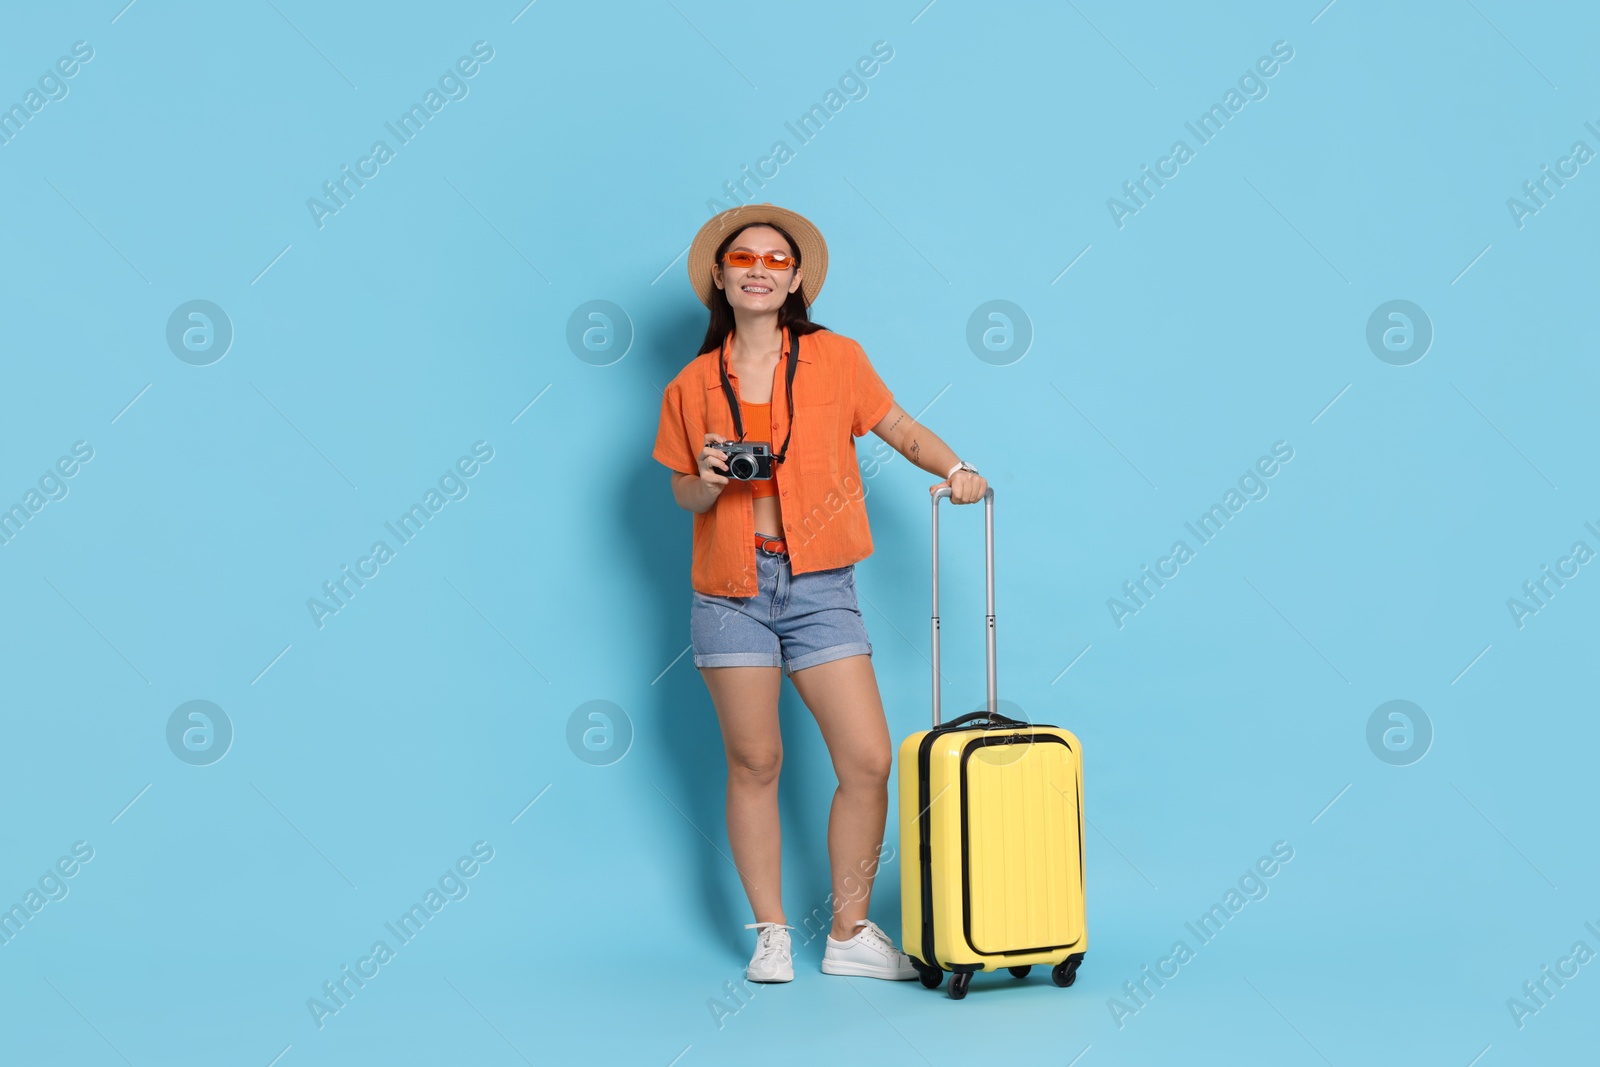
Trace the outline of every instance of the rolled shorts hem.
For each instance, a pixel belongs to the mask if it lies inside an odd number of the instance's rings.
[[[852,642],[825,648],[788,661],[785,666],[788,673],[792,674],[799,670],[855,655],[871,655],[871,643]]]
[[[781,666],[781,653],[739,652],[737,653],[721,653],[695,654],[693,658],[695,667],[777,667]]]

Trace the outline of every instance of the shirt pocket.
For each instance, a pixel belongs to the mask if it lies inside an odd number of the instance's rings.
[[[797,405],[794,416],[793,435],[790,445],[791,452],[797,458],[799,471],[803,473],[827,473],[837,469],[838,463],[840,406],[836,403]],[[774,449],[781,446],[781,442],[774,442]]]

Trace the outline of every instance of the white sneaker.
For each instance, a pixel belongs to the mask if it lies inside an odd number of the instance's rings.
[[[889,936],[871,920],[859,920],[855,925],[862,928],[853,938],[845,941],[837,940],[828,935],[821,967],[823,973],[899,980],[915,979],[919,977],[908,956],[899,950]]]
[[[790,936],[788,931],[794,928],[784,924],[759,922],[745,925],[746,929],[757,928],[759,932],[756,948],[746,972],[748,980],[759,982],[785,982],[793,980],[793,973]]]

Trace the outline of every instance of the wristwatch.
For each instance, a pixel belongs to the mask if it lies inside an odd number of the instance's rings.
[[[964,470],[975,474],[979,473],[977,469],[965,461],[961,461],[948,472],[946,476],[947,482],[957,471]]]

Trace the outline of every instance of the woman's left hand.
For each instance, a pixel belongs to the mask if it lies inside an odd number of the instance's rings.
[[[953,504],[968,504],[982,500],[987,488],[987,482],[981,475],[968,471],[958,471],[950,478],[930,487],[930,496],[942,487],[950,487],[950,498]]]

